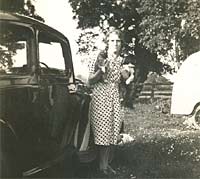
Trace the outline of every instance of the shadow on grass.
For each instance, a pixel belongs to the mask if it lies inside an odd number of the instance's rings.
[[[175,137],[154,137],[154,139],[141,141],[141,139],[135,141],[129,144],[126,144],[122,146],[117,146],[115,153],[115,157],[112,163],[113,168],[117,170],[117,174],[114,178],[127,178],[131,179],[138,178],[199,178],[200,176],[200,147],[200,142],[199,131],[194,132],[182,134]],[[82,165],[79,175],[80,178],[99,178],[96,170],[97,166],[96,162],[84,165],[86,166]]]
[[[142,143],[137,141],[133,143],[118,147],[116,151],[115,159],[114,163],[115,167],[119,169],[119,177],[124,178],[185,178],[195,178],[200,177],[200,169],[199,171],[200,164],[199,162],[200,152],[199,150],[200,142],[199,138],[195,136],[190,137],[186,136],[175,138],[163,138],[158,140],[154,140],[147,142]]]

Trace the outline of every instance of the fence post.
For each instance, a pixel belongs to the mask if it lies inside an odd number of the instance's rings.
[[[151,94],[151,98],[153,101],[154,97],[154,92],[155,86],[155,82],[152,83]]]

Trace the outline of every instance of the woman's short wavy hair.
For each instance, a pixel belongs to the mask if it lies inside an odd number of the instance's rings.
[[[120,48],[123,48],[124,44],[124,35],[121,30],[118,29],[114,27],[110,27],[109,30],[106,35],[104,39],[104,41],[106,45],[106,51],[108,48],[108,43],[110,34],[113,34],[114,33],[118,35],[121,40],[121,43],[122,47]]]

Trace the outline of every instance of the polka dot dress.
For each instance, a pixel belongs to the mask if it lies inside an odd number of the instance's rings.
[[[108,145],[113,144],[114,146],[117,142],[117,138],[119,134],[121,125],[122,114],[121,110],[119,93],[120,73],[120,71],[122,63],[122,59],[123,58],[119,57],[118,58],[113,60],[109,60],[109,66],[107,70],[106,76],[104,77],[105,81],[100,81],[95,84],[94,85],[93,92],[93,96],[91,101],[90,110],[90,116],[92,128],[94,135],[95,144],[100,145]],[[94,61],[90,67],[90,73],[94,73],[95,71],[95,63]]]

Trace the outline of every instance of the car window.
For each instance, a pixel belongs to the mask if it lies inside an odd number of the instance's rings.
[[[64,71],[65,69],[65,62],[63,54],[62,44],[59,39],[50,34],[44,32],[40,32],[39,37],[39,58],[41,67],[60,70],[60,71]]]
[[[0,72],[6,73],[7,74],[11,74],[15,73],[19,74],[28,72],[28,47],[30,39],[31,31],[27,28],[22,26],[11,24],[0,24],[1,28],[0,29]]]

